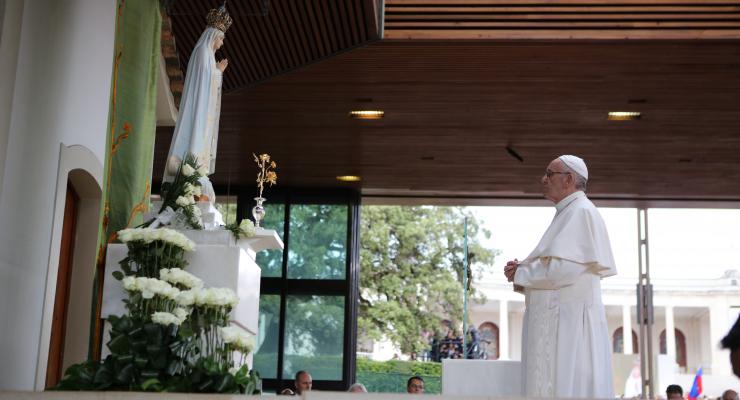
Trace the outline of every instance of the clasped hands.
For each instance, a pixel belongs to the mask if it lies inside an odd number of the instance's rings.
[[[504,269],[504,273],[506,277],[508,282],[513,282],[516,271],[519,265],[519,261],[516,259],[512,261],[508,261]]]
[[[228,61],[227,59],[223,59],[218,62],[217,63],[217,68],[223,73],[228,66]]]

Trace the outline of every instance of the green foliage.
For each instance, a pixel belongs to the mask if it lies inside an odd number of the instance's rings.
[[[163,182],[161,189],[162,195],[162,203],[158,213],[165,211],[168,207],[176,211],[181,209],[186,217],[188,223],[192,229],[203,229],[199,216],[195,216],[194,204],[183,206],[177,203],[177,199],[181,197],[192,197],[192,193],[189,193],[186,189],[188,186],[195,187],[201,186],[199,179],[202,176],[200,171],[201,167],[198,163],[197,158],[191,154],[187,154],[181,163],[176,174],[171,182]],[[187,168],[191,168],[193,172],[186,176],[183,172]],[[148,226],[155,220],[146,221],[142,226]]]
[[[156,390],[163,385],[153,385],[154,379],[158,382],[166,381],[167,377],[179,374],[183,364],[183,350],[187,348],[186,343],[178,335],[176,325],[164,326],[144,320],[134,319],[127,316],[119,317],[111,316],[109,320],[112,326],[110,340],[107,345],[111,352],[101,364],[87,363],[74,366],[67,371],[57,388],[61,390]]]
[[[422,336],[426,333],[434,333],[440,328],[442,319],[449,319],[455,327],[459,326],[463,316],[463,290],[462,285],[464,269],[464,219],[468,217],[468,237],[470,264],[468,273],[469,283],[480,277],[485,270],[491,266],[497,252],[483,247],[478,241],[479,234],[489,237],[490,232],[480,228],[479,223],[470,213],[459,207],[405,206],[366,206],[361,209],[360,296],[358,332],[361,337],[379,340],[386,336],[405,353],[418,352],[427,346]],[[471,301],[483,301],[483,296],[470,286]]]
[[[348,207],[344,205],[299,205],[291,205],[290,234],[291,241],[288,258],[288,277],[295,279],[344,279],[346,267]]]
[[[237,219],[237,205],[235,201],[226,203],[221,202],[215,203],[215,207],[222,215],[224,223],[235,223]],[[227,197],[226,196],[222,197],[218,197],[222,199]]]
[[[418,375],[424,379],[425,385],[425,393],[430,394],[437,394],[441,393],[441,363],[392,360],[383,362],[369,360],[364,358],[358,358],[356,371],[357,377],[357,381],[363,383],[369,392],[392,393],[401,393],[406,392],[406,384],[409,377]]]
[[[262,277],[281,277],[282,273],[283,250],[272,249],[259,252],[256,257],[256,262],[262,269]],[[267,203],[264,205],[266,213],[264,218],[261,223],[264,228],[276,230],[282,240],[284,237],[285,204],[273,204]]]
[[[343,351],[344,315],[344,298],[337,296],[289,296],[286,303],[286,342],[291,343],[297,354],[301,354],[304,349],[309,350],[316,356],[325,355],[341,355]],[[299,367],[293,373],[303,368]]]
[[[128,252],[126,257],[119,262],[120,267],[122,271],[114,271],[114,277],[119,280],[123,279],[123,276],[158,277],[160,269],[167,268],[176,268],[185,269],[188,263],[184,258],[184,250],[178,246],[160,240],[150,243],[146,243],[142,241],[131,241],[127,243]]]
[[[410,361],[395,360],[383,361],[376,361],[361,357],[357,358],[356,371],[362,372],[398,373],[408,375],[408,377],[415,375],[434,376],[440,377],[442,372],[441,363],[432,362]]]
[[[165,391],[169,392],[254,394],[261,392],[261,380],[255,371],[250,372],[247,365],[243,363],[249,345],[242,344],[245,339],[232,331],[236,338],[227,342],[221,329],[229,325],[229,316],[235,295],[212,289],[195,288],[187,292],[178,290],[165,282],[156,280],[161,268],[185,266],[183,249],[161,240],[152,241],[139,240],[128,242],[128,255],[120,264],[122,271],[116,271],[114,277],[123,282],[129,297],[123,300],[129,313],[124,316],[111,316],[107,319],[111,323],[110,339],[106,344],[111,353],[101,362],[90,361],[70,367],[56,389],[67,390]],[[194,304],[194,300],[184,301],[179,296],[186,293],[196,296],[221,296],[217,300]],[[242,360],[234,366],[234,350],[243,351]],[[167,320],[166,312],[175,312]]]
[[[106,344],[111,352],[102,363],[90,361],[72,366],[66,372],[63,378],[55,389],[62,390],[165,391],[169,392],[257,394],[261,393],[261,381],[257,373],[249,370],[246,364],[236,371],[230,371],[225,363],[219,363],[207,358],[200,358],[193,365],[187,361],[192,352],[198,352],[197,347],[192,346],[192,335],[187,336],[173,324],[166,326],[126,316],[121,317],[111,316],[111,340]]]

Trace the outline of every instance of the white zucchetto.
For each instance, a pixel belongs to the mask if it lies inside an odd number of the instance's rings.
[[[588,170],[585,163],[583,159],[579,157],[571,155],[561,155],[558,159],[562,161],[565,165],[588,181]]]

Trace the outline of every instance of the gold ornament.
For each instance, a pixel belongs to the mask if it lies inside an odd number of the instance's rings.
[[[225,33],[229,28],[233,22],[227,11],[224,2],[224,4],[217,9],[210,10],[206,18],[208,26],[213,27]]]

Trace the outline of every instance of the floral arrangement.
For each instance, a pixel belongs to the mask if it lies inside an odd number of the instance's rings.
[[[102,362],[90,361],[70,367],[56,389],[65,390],[129,390],[216,393],[242,393],[251,394],[260,392],[260,380],[256,373],[249,370],[243,359],[253,348],[252,337],[240,328],[229,326],[229,315],[239,300],[237,295],[229,288],[203,288],[203,280],[185,271],[184,253],[195,250],[195,244],[179,232],[168,229],[137,228],[119,231],[118,237],[128,247],[128,255],[120,263],[121,271],[114,271],[114,277],[121,281],[128,298],[124,299],[128,313],[123,316],[110,316],[111,334],[107,346],[111,353]]]
[[[231,231],[234,237],[237,241],[241,238],[248,238],[256,235],[254,223],[249,219],[242,219],[238,225],[236,222],[225,225],[225,229]]]
[[[143,224],[148,227],[156,220],[171,224],[175,226],[189,227],[193,229],[203,229],[200,209],[196,203],[196,197],[202,196],[202,186],[200,180],[208,174],[207,167],[199,165],[196,158],[191,155],[187,155],[182,162],[174,179],[172,182],[164,182],[162,186],[163,201],[159,213],[160,217]]]
[[[259,197],[262,197],[264,186],[267,182],[271,186],[277,183],[277,175],[275,171],[277,164],[273,161],[271,161],[269,154],[262,154],[258,156],[253,153],[254,160],[257,164],[259,172],[256,180],[259,190]]]

